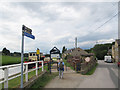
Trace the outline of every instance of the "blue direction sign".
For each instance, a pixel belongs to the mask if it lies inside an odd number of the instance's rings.
[[[24,49],[24,36],[26,36],[30,38],[35,39],[35,36],[32,35],[32,30],[24,25],[22,27],[22,43],[21,47],[22,45],[21,49],[22,47],[21,52],[21,88],[23,88],[23,59],[24,55],[23,57]]]
[[[30,38],[35,39],[35,36],[30,34],[26,32],[24,32],[24,36],[26,36]]]

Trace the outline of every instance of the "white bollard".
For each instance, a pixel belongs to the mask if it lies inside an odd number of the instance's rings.
[[[44,62],[42,60],[42,71],[44,71],[43,64]]]
[[[25,73],[25,77],[27,83],[28,81],[28,64],[26,64]]]
[[[38,74],[38,63],[36,61],[36,77]]]
[[[8,68],[4,68],[4,78],[5,80],[4,84],[4,88],[8,88]]]

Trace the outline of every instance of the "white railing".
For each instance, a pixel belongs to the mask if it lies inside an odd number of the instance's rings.
[[[43,61],[34,61],[34,62],[30,62],[22,64],[25,66],[25,69],[23,74],[25,74],[25,81],[28,82],[28,73],[33,71],[36,70],[36,76],[38,76],[38,69],[41,68],[42,68],[42,72],[44,70],[43,66],[43,64],[44,66]],[[1,79],[0,84],[3,83],[4,83],[4,88],[8,88],[8,81],[10,80],[18,77],[22,75],[20,74],[16,75],[8,76],[8,70],[9,68],[21,66],[21,64],[13,64],[15,65],[11,65],[1,66],[0,69],[2,69],[4,72],[4,76],[2,80]],[[28,70],[28,65],[30,64],[34,64],[35,63],[36,68],[34,69],[32,69]],[[38,67],[38,63],[41,62],[42,64],[42,66],[40,67]]]

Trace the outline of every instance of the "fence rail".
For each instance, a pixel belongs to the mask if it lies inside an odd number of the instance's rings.
[[[38,69],[41,68],[42,68],[42,71],[44,71],[43,64],[44,66],[43,62],[44,63],[43,61],[34,61],[34,62],[30,62],[22,64],[25,66],[24,73],[22,74],[25,74],[25,81],[28,82],[28,73],[33,71],[36,70],[36,76],[38,76]],[[0,82],[0,84],[3,83],[4,83],[4,88],[8,88],[8,81],[18,77],[22,75],[21,74],[15,75],[16,74],[8,76],[8,70],[9,68],[21,66],[21,64],[15,64],[11,65],[1,66],[0,69],[2,69],[4,72],[4,77],[3,78]],[[28,65],[30,64],[34,64],[35,63],[36,68],[34,69],[32,69],[28,70]],[[42,62],[40,63],[42,63],[42,66],[40,67],[38,67],[38,63]]]

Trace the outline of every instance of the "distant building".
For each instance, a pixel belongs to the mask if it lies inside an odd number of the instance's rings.
[[[74,57],[79,57],[80,58],[84,56],[86,57],[89,56],[93,56],[95,54],[91,53],[88,53],[82,49],[80,48],[73,48],[75,49],[70,49],[64,52],[66,53],[63,53],[63,57],[68,56],[66,55],[70,55]]]
[[[34,61],[37,61],[37,56],[36,52],[29,52],[28,56],[29,58],[30,59]],[[39,57],[39,61],[40,59],[43,55],[44,54],[40,52]]]
[[[113,44],[112,47],[112,57],[117,63],[119,61],[120,55],[120,39],[116,39],[115,42],[114,46]]]

